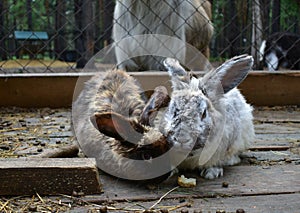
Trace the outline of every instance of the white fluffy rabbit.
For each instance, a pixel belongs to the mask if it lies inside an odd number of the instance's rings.
[[[180,169],[200,169],[200,175],[208,179],[212,179],[223,175],[223,166],[236,164],[240,162],[239,153],[247,149],[255,137],[252,112],[252,107],[246,103],[244,98],[236,87],[245,79],[253,64],[253,59],[251,56],[243,55],[232,58],[218,68],[209,72],[201,78],[198,79],[188,74],[176,59],[167,58],[164,63],[171,78],[173,92],[171,96],[171,101],[162,122],[160,129],[167,138],[168,142],[178,150],[178,157],[180,153],[187,154],[186,159],[177,167]]]

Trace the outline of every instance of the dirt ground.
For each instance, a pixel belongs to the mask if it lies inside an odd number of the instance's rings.
[[[31,59],[33,60],[23,59],[17,59],[13,60],[10,60],[0,61],[0,73],[6,73],[4,74],[13,73],[36,73],[55,72],[73,72],[75,71],[76,63],[69,62],[65,62],[57,60]]]

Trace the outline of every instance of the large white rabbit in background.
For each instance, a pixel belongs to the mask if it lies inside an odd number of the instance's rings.
[[[171,101],[162,122],[161,130],[171,145],[178,149],[178,157],[181,152],[185,154],[192,150],[178,168],[189,169],[200,168],[200,175],[208,179],[212,179],[223,175],[223,166],[229,165],[233,165],[240,162],[239,153],[247,149],[255,137],[252,112],[252,107],[247,103],[242,95],[236,87],[240,84],[247,75],[253,64],[253,58],[250,56],[243,55],[230,59],[218,68],[209,72],[202,78],[198,79],[188,74],[176,59],[167,58],[164,63],[171,78],[173,91],[171,97]]]
[[[119,67],[128,71],[166,70],[162,63],[163,59],[160,55],[154,55],[159,51],[161,47],[164,47],[164,51],[167,51],[169,57],[179,58],[184,59],[186,55],[185,48],[173,40],[160,40],[162,37],[147,37],[147,39],[136,37],[127,41],[122,39],[133,36],[150,34],[153,35],[163,35],[177,38],[181,40],[185,43],[188,43],[199,50],[207,58],[209,58],[209,46],[213,33],[213,25],[211,21],[212,17],[211,10],[211,3],[207,0],[127,0],[117,0],[114,13],[114,20],[112,37],[115,42],[115,49],[116,57]],[[147,56],[143,55],[146,49],[148,52]],[[127,61],[123,60],[129,57]]]

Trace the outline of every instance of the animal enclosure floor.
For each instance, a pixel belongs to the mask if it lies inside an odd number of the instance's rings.
[[[246,212],[299,212],[300,205],[300,107],[264,107],[258,108],[254,111],[256,139],[252,147],[241,155],[243,159],[242,163],[236,166],[225,168],[223,177],[213,180],[205,180],[198,177],[197,172],[184,173],[186,177],[197,177],[197,186],[193,188],[177,188],[177,174],[173,177],[159,185],[150,186],[122,180],[100,173],[100,179],[103,185],[104,193],[99,195],[79,196],[69,196],[65,195],[53,197],[49,197],[36,195],[32,197],[0,198],[0,212],[13,212],[17,210],[29,211],[30,208],[39,212],[62,212],[66,211],[75,212],[96,212],[101,209],[102,213],[107,207],[108,212],[142,212],[152,206],[154,211],[159,212],[163,209],[167,209],[171,212],[235,212],[242,209]],[[58,147],[72,144],[75,140],[71,127],[71,109],[36,109],[0,108],[0,158],[27,157]],[[156,202],[162,197],[161,203]]]

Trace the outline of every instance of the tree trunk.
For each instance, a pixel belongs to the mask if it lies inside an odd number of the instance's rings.
[[[33,30],[32,15],[32,11],[31,0],[27,0],[26,2],[26,6],[27,20],[28,30],[32,31]]]
[[[260,1],[258,0],[253,0],[252,3],[252,37],[251,42],[252,40],[251,51],[251,55],[253,56],[254,60],[254,69],[259,69],[260,67],[259,60],[260,56],[259,49],[262,42],[262,33],[263,29],[262,27],[261,10]]]
[[[280,30],[280,0],[273,0],[272,15],[272,33],[279,32]]]
[[[100,51],[103,47],[102,33],[103,25],[103,0],[97,0],[96,3],[95,20],[95,52],[96,52]]]
[[[216,56],[219,57],[227,57],[225,53],[226,52],[225,50],[227,46],[226,37],[226,30],[220,30],[215,41],[215,46]],[[225,6],[221,6],[219,2],[215,1],[214,3],[219,13],[224,14],[224,16],[220,17],[221,20],[220,29],[224,29],[226,24],[226,8]]]
[[[264,38],[268,37],[268,36],[270,33],[270,6],[271,2],[268,0],[263,0],[261,1],[261,5],[263,12],[263,17],[262,21],[264,32],[263,31],[263,36]]]
[[[79,59],[78,59],[76,68],[83,68],[89,59],[93,56],[94,52],[94,29],[93,10],[92,0],[74,0],[74,6],[76,29],[77,29],[75,33],[75,46],[76,50],[79,54]]]
[[[20,17],[13,16],[12,18],[13,22],[12,27],[13,25],[13,30],[16,30],[17,26],[17,19]],[[18,0],[13,0],[13,4],[16,5],[16,1]]]
[[[228,13],[226,16],[227,19],[225,23],[229,23],[229,24],[226,28],[228,40],[229,53],[229,57],[233,57],[234,56],[240,54],[239,51],[240,45],[239,47],[240,33],[239,24],[238,20],[237,11],[235,0],[229,0],[228,2],[227,9]]]
[[[50,5],[49,0],[45,0],[44,5],[46,9],[46,14],[48,14],[47,17],[47,23],[48,29],[51,29],[52,25],[51,24],[51,20],[52,16],[50,15],[51,13]],[[56,5],[57,3],[58,0],[56,1]],[[56,11],[57,13],[57,10]]]
[[[94,42],[95,44],[94,37],[94,28],[93,5],[93,1],[91,0],[85,0],[83,4],[82,5],[82,11],[83,25],[84,23],[82,30],[84,36],[85,56],[86,61],[87,61],[93,56],[94,52]]]
[[[83,21],[81,17],[82,17],[82,0],[74,0],[74,6],[75,24],[75,36],[74,34],[75,40],[75,47],[76,51],[78,54],[78,58],[76,68],[83,68],[86,62],[85,62],[83,57],[84,49],[83,38],[83,34],[81,31],[83,25],[82,21]]]
[[[97,19],[96,23],[96,39],[97,37],[96,45],[96,49],[94,50],[98,51],[104,47],[105,47],[111,43],[112,43],[112,37],[111,39],[112,32],[113,20],[113,16],[115,4],[115,2],[110,0],[98,0],[97,3],[97,8],[96,15]]]
[[[6,50],[7,50],[5,43],[6,38],[5,34],[4,21],[4,14],[6,14],[5,7],[5,1],[0,1],[0,56],[1,60],[6,60],[7,58],[7,54]]]
[[[65,0],[56,0],[56,5],[55,24],[55,28],[56,34],[54,42],[54,49],[55,57],[59,59],[64,59],[62,58],[62,54],[67,48],[65,35],[66,17],[66,13],[65,15],[66,7]]]
[[[113,16],[115,4],[114,1],[108,0],[104,0],[104,9],[103,24],[104,34],[103,32],[104,47],[112,42],[112,36],[111,38],[112,32],[113,20]]]

